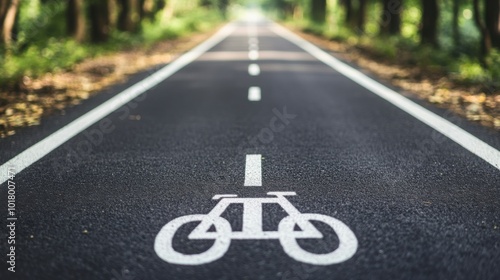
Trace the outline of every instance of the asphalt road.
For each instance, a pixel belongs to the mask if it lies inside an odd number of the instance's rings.
[[[70,139],[20,172],[15,171],[15,273],[8,271],[9,231],[3,230],[0,245],[3,265],[0,275],[1,279],[312,279],[500,279],[500,173],[499,169],[403,110],[353,81],[278,34],[270,22],[237,22],[228,36],[199,57],[147,92]],[[126,85],[118,85],[80,106],[68,110],[67,115],[48,117],[40,127],[24,129],[16,136],[0,141],[0,156],[2,164],[133,84],[150,76],[150,71],[135,75]],[[498,153],[500,138],[498,132],[472,124],[450,113],[413,101],[474,135]],[[9,182],[1,184],[3,223],[7,224],[7,189]],[[198,226],[200,240],[188,236]],[[287,192],[285,197],[267,192]],[[211,198],[224,194],[238,195],[225,197]]]

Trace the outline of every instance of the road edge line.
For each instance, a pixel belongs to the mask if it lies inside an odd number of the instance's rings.
[[[434,129],[472,153],[481,158],[496,168],[500,170],[500,152],[494,148],[458,126],[419,105],[407,98],[367,76],[361,72],[341,61],[304,39],[283,27],[273,22],[272,30],[278,35],[296,45],[320,61],[324,63],[361,86],[372,92]]]
[[[8,171],[9,167],[13,167],[19,173],[83,131],[129,102],[165,80],[178,71],[194,61],[203,54],[226,38],[234,31],[235,27],[231,22],[223,27],[216,33],[209,38],[176,59],[170,63],[141,81],[136,83],[95,108],[36,143],[14,157],[0,166],[0,185],[9,180]]]

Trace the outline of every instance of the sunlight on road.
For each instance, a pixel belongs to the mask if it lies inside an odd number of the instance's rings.
[[[255,8],[253,8],[246,10],[243,19],[248,22],[253,23],[259,22],[264,20],[264,17],[260,10]]]

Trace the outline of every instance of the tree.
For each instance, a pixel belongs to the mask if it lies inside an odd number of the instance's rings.
[[[84,41],[86,33],[86,24],[85,17],[84,0],[69,0],[67,10],[66,16],[67,28],[68,35],[72,36],[76,41],[80,42]]]
[[[459,20],[459,14],[460,6],[462,1],[460,0],[455,0],[453,1],[452,2],[452,34],[453,40],[455,47],[459,46],[460,44],[460,39]]]
[[[92,0],[89,4],[90,31],[91,38],[92,42],[104,42],[108,39],[110,31],[110,24],[109,9],[108,0]]]
[[[342,0],[341,4],[344,6],[345,12],[345,17],[344,22],[345,20],[346,25],[352,28],[361,33],[363,33],[366,20],[366,11],[368,0],[359,0],[355,1],[349,0]]]
[[[346,24],[347,25],[352,25],[353,19],[353,6],[351,0],[342,0],[341,4],[344,6],[345,12],[345,16],[344,21]]]
[[[227,14],[229,5],[229,0],[219,0],[219,10],[223,13],[221,14],[225,17],[223,18],[227,18]]]
[[[312,0],[311,5],[311,20],[316,23],[324,23],[326,19],[326,13],[327,1],[325,0]]]
[[[366,14],[367,0],[358,0],[358,7],[356,15],[356,25],[357,31],[361,33],[364,32],[364,28],[366,19]]]
[[[2,29],[2,40],[4,44],[8,47],[12,44],[13,38],[12,34],[13,34],[14,27],[19,7],[19,0],[13,0],[7,1],[5,0],[1,2],[7,2],[9,3],[5,3],[5,6],[1,8],[4,9],[4,13],[2,17],[2,21],[1,25]]]
[[[401,26],[401,13],[403,8],[402,4],[402,0],[383,0],[383,8],[380,23],[380,33],[383,35],[396,35],[400,34]]]
[[[296,1],[279,0],[275,0],[270,5],[278,11],[281,18],[290,18],[294,16],[294,12],[296,7],[298,5]]]
[[[3,34],[3,24],[5,17],[5,16],[7,13],[8,8],[10,4],[10,1],[6,1],[2,0],[1,2],[0,0],[0,34]]]
[[[484,15],[485,21],[485,26],[490,37],[492,46],[496,48],[500,48],[500,0],[486,0],[485,3],[485,17]]]
[[[138,31],[139,19],[139,4],[140,4],[138,0],[119,0],[120,8],[119,16],[118,21],[118,29],[122,31],[130,32],[134,32]]]
[[[437,0],[421,0],[422,6],[422,15],[420,33],[420,39],[422,45],[430,45],[436,47],[438,46],[437,30],[439,14],[439,9],[438,5]]]
[[[155,13],[158,9],[159,3],[160,5],[159,1],[155,0],[141,0],[139,1],[140,11],[139,16],[141,20],[145,18],[152,19],[154,19]]]
[[[487,28],[480,15],[481,15],[480,8],[479,0],[473,0],[473,15],[475,23],[481,34],[481,43],[480,45],[481,53],[483,57],[487,55],[490,51],[492,46],[491,34],[488,32]]]

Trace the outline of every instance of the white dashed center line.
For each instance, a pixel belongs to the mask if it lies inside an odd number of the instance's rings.
[[[260,68],[257,64],[253,63],[249,65],[248,70],[249,74],[252,76],[258,76],[260,73]]]
[[[249,53],[249,59],[254,61],[258,59],[259,58],[259,54],[257,50],[251,50]]]
[[[248,29],[248,36],[251,37],[255,37],[257,33],[257,30],[255,26],[250,26]]]
[[[256,44],[250,44],[249,47],[249,51],[258,51],[259,49],[258,45]]]
[[[248,42],[250,45],[254,44],[258,44],[259,42],[257,38],[253,37],[252,37],[250,38],[249,38]]]
[[[261,99],[261,91],[260,87],[250,87],[248,93],[248,100],[251,101],[260,101]]]
[[[244,186],[257,187],[261,187],[262,185],[262,168],[261,164],[262,156],[261,154],[253,154],[249,155],[246,155],[245,173],[245,177]]]

